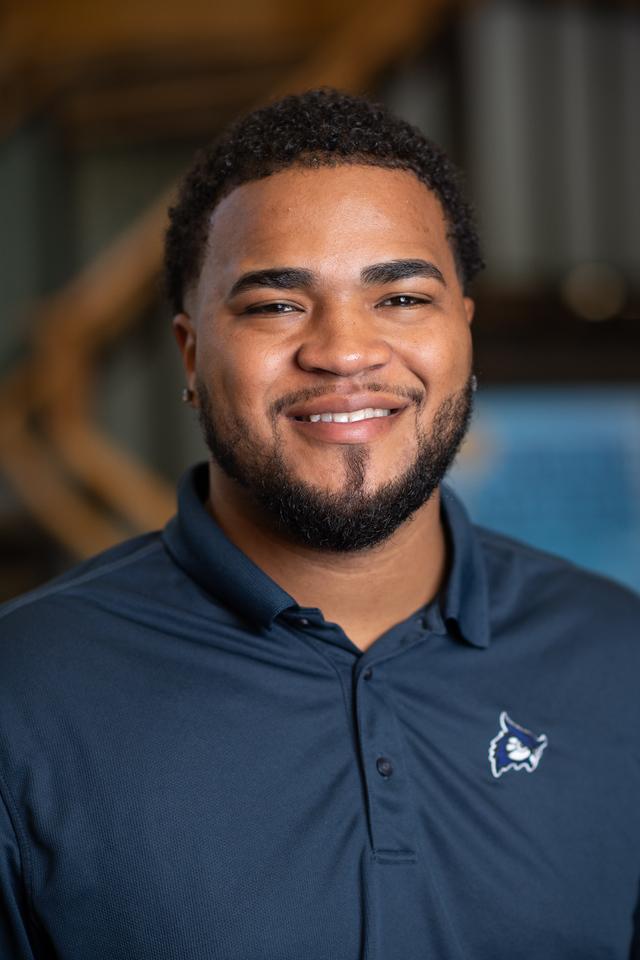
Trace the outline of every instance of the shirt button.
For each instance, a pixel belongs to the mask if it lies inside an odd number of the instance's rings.
[[[302,617],[298,617],[297,621],[299,625],[304,627],[309,626],[310,622],[308,618]]]
[[[392,775],[393,771],[393,766],[390,760],[384,757],[379,757],[376,762],[376,766],[379,773],[383,778],[388,778]]]
[[[363,679],[366,680],[370,680],[372,676],[372,668],[368,668],[364,671],[363,675]]]

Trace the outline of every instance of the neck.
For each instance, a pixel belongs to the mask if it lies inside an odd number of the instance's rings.
[[[320,608],[326,620],[339,624],[355,645],[364,650],[388,629],[409,616],[436,596],[444,580],[446,569],[445,537],[440,518],[440,490],[386,541],[368,550],[348,553],[318,551],[289,541],[264,524],[254,506],[245,499],[241,490],[220,471],[215,464],[210,464],[210,490],[215,491],[208,504],[209,510],[228,538],[302,606]]]

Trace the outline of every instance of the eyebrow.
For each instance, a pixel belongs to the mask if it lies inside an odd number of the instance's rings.
[[[233,284],[228,295],[229,299],[248,290],[258,288],[267,288],[285,290],[311,288],[317,280],[316,275],[308,269],[293,267],[281,267],[248,272],[240,276]],[[446,287],[446,282],[440,269],[432,262],[420,259],[399,259],[370,265],[362,269],[360,274],[361,282],[367,286],[388,284],[400,280],[419,276],[436,280]]]
[[[361,280],[366,285],[379,285],[392,283],[398,280],[416,277],[423,277],[436,280],[446,287],[446,282],[440,269],[432,262],[420,259],[400,259],[371,265],[361,270]]]
[[[265,287],[285,290],[307,288],[313,285],[316,276],[311,271],[303,268],[283,267],[253,271],[244,274],[235,281],[229,293],[229,299],[247,290],[261,287]]]

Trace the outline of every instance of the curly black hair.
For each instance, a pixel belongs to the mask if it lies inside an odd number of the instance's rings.
[[[442,151],[416,128],[392,114],[381,105],[328,87],[286,97],[254,111],[233,124],[209,147],[199,152],[192,167],[183,180],[176,205],[169,209],[170,224],[166,235],[165,258],[165,281],[170,302],[176,314],[182,311],[185,292],[199,275],[206,246],[210,214],[219,202],[235,188],[245,183],[261,179],[292,166],[310,167],[361,164],[413,172],[436,196],[442,205],[459,276],[464,288],[484,265],[471,209],[462,194],[460,174]]]

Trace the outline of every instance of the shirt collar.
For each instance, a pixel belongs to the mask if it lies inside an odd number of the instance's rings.
[[[455,626],[464,640],[477,647],[484,648],[489,645],[490,638],[488,586],[484,554],[476,531],[461,501],[447,485],[443,484],[441,488],[441,510],[452,556],[449,565],[449,574],[443,592],[441,602],[442,615],[447,627]]]
[[[191,578],[222,603],[261,626],[269,626],[278,615],[288,609],[298,607],[297,602],[228,539],[205,508],[208,489],[208,468],[206,462],[189,469],[180,482],[178,490],[178,514],[166,525],[163,536],[166,546],[176,562]],[[441,611],[445,626],[473,646],[486,647],[489,642],[487,583],[482,551],[472,524],[462,504],[449,487],[444,484],[441,488],[441,508],[452,556],[447,581],[441,595]]]
[[[187,471],[183,476],[178,487],[178,513],[165,527],[163,536],[166,546],[176,562],[195,581],[224,605],[230,607],[244,618],[268,627],[278,615],[288,608],[298,606],[293,598],[281,588],[228,539],[206,509],[205,504],[208,494],[208,464],[201,463]]]

